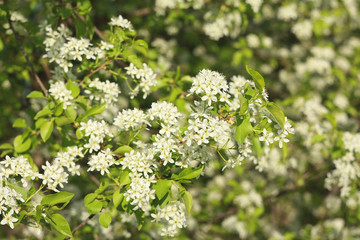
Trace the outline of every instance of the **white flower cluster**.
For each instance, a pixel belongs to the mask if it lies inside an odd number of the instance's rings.
[[[346,154],[342,157],[338,159],[334,160],[335,167],[336,169],[331,172],[327,174],[327,177],[325,181],[325,187],[330,190],[334,184],[340,186],[340,191],[341,197],[348,197],[350,193],[353,181],[360,178],[360,167],[358,163],[356,154],[360,154],[360,134],[353,134],[349,132],[345,132],[342,139],[344,144],[345,149],[347,150]]]
[[[239,95],[244,95],[245,85],[245,84],[249,84],[251,87],[255,88],[255,85],[253,81],[248,80],[242,76],[238,75],[239,76],[233,76],[231,79],[231,81],[229,87],[229,93],[233,96],[234,96],[233,100],[230,103],[230,109],[233,110],[239,109],[241,106],[240,107],[241,102],[239,97],[241,96]]]
[[[289,141],[286,137],[290,134],[294,134],[294,130],[286,116],[285,118],[285,122],[283,130],[279,125],[275,125],[275,129],[276,127],[278,129],[277,133],[278,135],[274,137],[274,134],[271,132],[267,132],[267,131],[264,127],[263,131],[263,135],[259,137],[259,140],[265,142],[266,145],[269,146],[271,144],[275,141],[279,143],[279,147],[281,148],[283,147],[283,143],[288,143]]]
[[[14,157],[12,157],[6,156],[4,161],[1,161],[0,164],[2,166],[0,169],[0,178],[1,182],[5,182],[5,183],[9,182],[11,178],[19,176],[23,185],[23,187],[27,187],[29,179],[33,180],[39,176],[38,172],[35,172],[32,167],[28,161],[28,159],[22,156]]]
[[[43,180],[41,184],[47,184],[48,188],[56,192],[60,192],[56,188],[59,186],[63,188],[64,187],[63,183],[67,183],[69,174],[68,175],[67,171],[74,175],[80,175],[79,170],[81,166],[76,164],[77,157],[84,157],[81,146],[80,148],[76,146],[67,147],[67,151],[63,152],[59,152],[52,163],[48,161],[42,167],[45,172],[38,177]]]
[[[156,222],[161,222],[163,223],[163,227],[161,230],[161,235],[164,236],[169,236],[174,237],[177,233],[179,228],[184,228],[186,227],[186,223],[185,206],[184,204],[178,201],[167,205],[163,208],[162,209],[158,208],[156,213],[152,213],[151,216]]]
[[[297,18],[298,17],[297,8],[296,4],[295,3],[291,3],[293,4],[286,5],[279,8],[278,12],[277,17],[282,20],[287,21],[293,20]]]
[[[80,175],[79,168],[80,170],[80,165],[76,165],[77,156],[78,157],[82,158],[85,156],[82,152],[83,148],[82,147],[74,146],[69,146],[71,147],[67,147],[67,151],[62,152],[58,152],[57,155],[54,160],[54,163],[67,168],[68,171],[73,175]]]
[[[85,132],[85,136],[89,136],[89,142],[83,146],[86,148],[88,148],[90,153],[100,150],[100,144],[103,143],[104,139],[106,136],[113,137],[113,135],[111,134],[109,126],[108,126],[103,119],[101,122],[89,119],[88,122],[81,122],[80,125],[80,130],[84,130]]]
[[[88,160],[88,165],[91,167],[86,171],[97,171],[101,172],[101,175],[104,175],[104,173],[109,173],[109,167],[110,167],[115,164],[115,165],[119,165],[119,163],[115,162],[115,159],[112,152],[109,148],[106,149],[101,151],[96,154],[91,155],[89,162]]]
[[[104,82],[100,81],[99,78],[96,78],[90,82],[89,87],[92,88],[96,88],[101,93],[97,94],[96,92],[87,90],[86,93],[90,94],[90,100],[94,99],[101,102],[102,104],[105,103],[109,105],[118,101],[118,97],[121,92],[119,88],[119,85],[115,83],[108,80]]]
[[[150,125],[146,119],[147,118],[146,114],[142,110],[135,108],[133,109],[123,109],[117,116],[114,120],[114,125],[118,127],[119,127],[119,131],[123,131],[136,130],[146,125]]]
[[[11,158],[7,155],[4,160],[0,162],[1,167],[0,170],[0,216],[2,216],[2,220],[0,223],[2,225],[8,224],[13,230],[14,226],[14,222],[19,220],[12,215],[19,213],[19,209],[18,202],[23,202],[26,200],[22,198],[22,195],[12,188],[10,184],[14,179],[16,177],[20,177],[23,187],[26,187],[28,184],[27,180],[36,178],[39,176],[38,172],[33,171],[32,167],[26,158],[22,156],[14,157]]]
[[[193,80],[192,86],[189,90],[191,94],[203,95],[201,98],[202,101],[207,101],[210,107],[212,102],[228,102],[229,97],[228,90],[228,85],[224,76],[217,72],[205,69],[203,69]]]
[[[65,85],[65,83],[61,81],[56,81],[58,82],[51,83],[50,86],[49,91],[50,95],[54,97],[54,99],[59,101],[63,103],[63,108],[64,110],[68,108],[67,107],[72,105],[72,102],[71,102],[73,99],[71,90],[68,90]]]
[[[133,97],[137,95],[140,89],[140,87],[144,94],[143,96],[144,100],[150,92],[150,88],[153,86],[156,86],[157,82],[156,78],[157,76],[150,67],[148,67],[146,63],[143,63],[143,68],[138,68],[132,63],[127,67],[124,68],[128,71],[126,73],[134,79],[141,81],[139,83],[133,91],[131,96]]]
[[[182,117],[182,115],[178,110],[176,106],[175,106],[171,103],[165,101],[161,101],[161,102],[152,103],[151,109],[149,109],[148,114],[148,118],[151,120],[158,119],[164,123],[168,125],[175,125],[178,123],[178,119]]]
[[[150,200],[155,199],[155,192],[156,191],[151,188],[151,184],[155,183],[156,182],[155,177],[155,175],[149,176],[144,178],[140,174],[132,173],[130,175],[131,180],[130,187],[124,194],[124,197],[126,197],[126,201],[130,201],[131,200],[130,204],[135,205],[134,210],[141,209],[146,213],[151,209]]]
[[[225,36],[230,36],[233,38],[237,37],[240,33],[241,25],[242,20],[239,12],[235,12],[231,13],[228,13],[221,17],[216,19],[214,22],[204,24],[203,29],[206,35],[208,35],[211,39],[216,40],[216,41]]]
[[[201,114],[202,113],[192,113],[193,120],[189,118],[187,129],[184,134],[185,136],[183,140],[189,147],[192,143],[192,141],[196,142],[199,145],[208,144],[212,138],[216,143],[216,145],[222,148],[226,146],[231,140],[232,133],[230,129],[230,125],[228,122],[224,121],[205,113]]]
[[[163,165],[167,165],[169,163],[174,163],[175,161],[173,158],[173,153],[177,152],[179,149],[178,145],[179,141],[176,139],[172,137],[162,136],[158,135],[155,137],[155,141],[153,144],[154,149],[155,153],[158,153]]]
[[[146,153],[142,152],[138,152],[133,150],[129,153],[125,153],[125,157],[124,158],[120,163],[122,165],[122,169],[129,169],[132,173],[136,174],[140,174],[142,173],[144,177],[148,178],[150,174],[153,173],[152,167],[157,169],[157,166],[153,160],[154,156],[149,151]]]
[[[85,38],[78,39],[70,36],[72,32],[66,27],[62,23],[57,29],[57,31],[52,29],[50,25],[45,28],[47,36],[43,43],[44,43],[46,47],[45,49],[47,53],[43,57],[48,58],[50,62],[56,62],[62,69],[63,67],[64,72],[68,72],[73,65],[71,61],[75,60],[82,61],[83,58],[96,60],[96,57],[100,59],[105,57],[105,49],[112,48],[112,45],[101,41],[101,47],[93,47],[89,39],[83,39]]]
[[[133,28],[133,27],[130,21],[129,20],[124,18],[120,15],[117,17],[115,17],[111,18],[111,22],[109,24],[113,26],[122,27],[120,28],[131,30],[129,31],[134,31]]]
[[[312,24],[310,20],[303,20],[305,21],[297,22],[292,28],[292,32],[296,35],[298,39],[303,40],[309,40],[312,36]]]
[[[252,8],[255,13],[258,13],[261,6],[263,2],[263,0],[246,0],[246,2],[250,5],[251,5]]]
[[[65,169],[57,162],[51,163],[47,161],[45,165],[41,166],[44,171],[43,175],[39,178],[43,179],[42,184],[47,185],[49,189],[50,189],[56,192],[60,191],[56,189],[58,185],[63,188],[64,187],[63,183],[67,183],[68,181],[68,173],[66,173]]]

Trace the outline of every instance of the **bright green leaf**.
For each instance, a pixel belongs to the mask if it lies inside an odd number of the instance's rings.
[[[251,75],[255,83],[256,88],[260,90],[261,91],[263,90],[265,86],[265,82],[263,77],[256,71],[252,69],[247,66],[246,67],[247,72]]]
[[[13,149],[13,146],[12,145],[8,143],[5,143],[0,145],[0,149]]]
[[[202,167],[194,168],[188,168],[184,169],[178,174],[173,174],[171,178],[176,180],[183,179],[190,179],[195,178],[200,175],[204,167],[205,166],[200,166]]]
[[[73,106],[68,106],[65,110],[65,114],[67,117],[73,121],[75,120],[77,115],[76,111]]]
[[[115,191],[113,195],[113,202],[115,207],[119,206],[123,199],[124,198],[123,193],[122,194],[120,189],[116,191]]]
[[[61,103],[57,105],[54,111],[54,115],[56,116],[60,116],[63,112],[63,103]]]
[[[72,237],[72,235],[70,227],[66,220],[62,215],[58,214],[54,214],[49,217],[47,217],[48,222],[58,231],[62,234],[67,236]]]
[[[83,118],[84,118],[94,115],[99,114],[105,111],[106,107],[106,104],[101,104],[103,105],[96,106],[92,108],[86,112]]]
[[[103,227],[108,228],[111,223],[112,220],[110,214],[106,212],[105,212],[101,214],[99,218],[99,222]]]
[[[184,203],[187,211],[187,213],[189,216],[191,211],[193,200],[191,194],[187,191],[186,190],[183,196]]]
[[[95,214],[99,213],[102,209],[103,208],[103,204],[102,201],[96,199],[86,205],[85,206],[89,214]]]
[[[172,184],[171,181],[170,181],[166,179],[160,179],[153,185],[153,189],[155,189],[155,193],[158,199],[161,200],[170,190]]]
[[[48,116],[51,115],[52,112],[47,106],[45,107],[35,115],[34,119],[37,119],[44,116]]]
[[[80,91],[80,89],[77,84],[72,81],[69,80],[66,84],[66,88],[72,92],[71,96],[74,98],[75,98],[79,95]]]
[[[59,193],[51,194],[44,196],[41,202],[41,205],[44,205],[53,206],[57,204],[63,204],[62,207],[63,208],[67,205],[74,196],[74,194],[69,192],[57,192]]]
[[[24,119],[20,118],[19,118],[15,120],[12,126],[15,128],[24,128],[28,125],[26,125],[26,121]]]
[[[122,145],[124,146],[121,146],[114,151],[113,153],[123,155],[128,152],[130,152],[134,149],[132,148],[131,147],[127,145]]]
[[[266,108],[270,114],[273,120],[274,120],[278,123],[281,128],[284,128],[285,122],[285,116],[281,109],[274,103],[273,102],[269,102],[266,106]]]
[[[64,116],[60,116],[62,117],[55,118],[55,122],[57,126],[61,126],[69,124],[73,122],[72,120]]]
[[[44,96],[42,92],[38,91],[32,91],[31,93],[27,95],[27,98],[44,98]]]
[[[54,124],[52,119],[51,121],[49,121],[43,124],[40,129],[40,133],[41,137],[45,143],[48,140],[51,135],[52,132],[54,128]]]
[[[24,188],[14,184],[10,184],[10,187],[16,191],[16,192],[20,194],[23,199],[26,200],[27,198],[27,190]]]
[[[253,131],[252,126],[250,122],[250,114],[246,114],[244,118],[241,119],[239,118],[236,119],[236,123],[235,138],[237,142],[241,145],[243,144],[247,136]]]
[[[15,138],[13,143],[14,145],[15,152],[20,153],[26,152],[31,146],[31,139],[29,138],[23,139],[23,136],[20,135]]]
[[[121,186],[129,184],[131,181],[129,176],[129,172],[125,170],[126,171],[122,171],[120,174],[119,179],[119,185]]]

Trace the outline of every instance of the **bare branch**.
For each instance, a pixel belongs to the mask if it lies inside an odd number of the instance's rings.
[[[90,215],[81,223],[76,227],[73,229],[71,233],[73,234],[79,230],[81,228],[86,225],[88,221],[92,219],[95,215],[96,214],[92,214]],[[65,240],[70,239],[70,237],[66,237]]]

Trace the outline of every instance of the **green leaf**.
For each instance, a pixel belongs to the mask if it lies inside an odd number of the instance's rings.
[[[59,204],[61,204],[63,205],[59,208],[61,209],[65,207],[71,200],[74,196],[74,194],[69,192],[57,192],[59,193],[51,194],[44,196],[41,202],[41,205],[45,205],[52,206]]]
[[[40,127],[40,133],[41,137],[45,143],[48,140],[51,135],[52,132],[54,128],[53,118],[52,120],[45,123]]]
[[[84,199],[84,204],[86,205],[94,201],[98,195],[99,194],[94,193],[90,193],[86,195]]]
[[[27,213],[25,210],[21,210],[16,218],[19,220],[15,223],[14,222],[14,227],[15,227],[20,224],[22,220]]]
[[[38,118],[40,119],[36,120],[35,124],[35,128],[37,129],[41,129],[40,128],[42,125],[43,124],[48,121],[47,120],[46,118]]]
[[[194,168],[188,168],[184,169],[178,174],[174,174],[170,177],[175,180],[184,179],[190,179],[195,178],[200,175],[204,167],[205,166],[200,166],[202,167]]]
[[[61,17],[63,20],[71,16],[72,12],[71,9],[63,7],[60,9],[60,13]]]
[[[113,195],[113,202],[115,207],[119,206],[123,199],[124,198],[123,193],[122,194],[120,189],[116,191],[115,191]]]
[[[31,93],[27,95],[27,98],[44,98],[44,96],[42,92],[38,91],[32,91]]]
[[[20,194],[24,201],[25,200],[27,199],[27,190],[24,188],[14,184],[10,184],[10,187],[16,191],[16,192]]]
[[[101,214],[99,218],[99,222],[103,227],[108,228],[111,223],[112,220],[110,214],[105,212]]]
[[[103,208],[103,204],[102,201],[96,199],[86,205],[85,206],[89,214],[95,214],[99,213],[102,209]]]
[[[189,216],[191,211],[193,200],[191,194],[187,191],[185,191],[183,197],[184,202],[187,212],[187,213]]]
[[[81,129],[79,127],[76,131],[77,140],[78,139],[82,139],[84,136],[83,130],[79,130]]]
[[[55,118],[55,122],[57,126],[61,126],[69,124],[73,122],[74,121],[64,116],[62,116],[60,117]]]
[[[131,152],[133,149],[131,147],[127,145],[122,145],[124,146],[121,146],[114,151],[113,153],[123,155],[128,152]]]
[[[42,211],[43,213],[42,208],[42,206],[41,205],[37,205],[36,208],[35,219],[38,223],[42,217]]]
[[[13,149],[13,146],[12,145],[8,143],[5,143],[0,145],[0,149]]]
[[[252,69],[247,66],[246,67],[247,72],[251,75],[255,83],[256,88],[260,90],[261,91],[263,90],[265,86],[265,82],[263,77],[256,71]]]
[[[71,96],[74,98],[75,98],[79,95],[80,91],[80,89],[77,84],[72,81],[69,80],[66,85],[66,88],[72,92]]]
[[[81,15],[85,15],[89,14],[92,8],[92,6],[90,0],[78,0],[76,1],[77,5],[77,8],[79,12]]]
[[[35,115],[34,119],[37,119],[44,116],[48,116],[51,115],[52,111],[47,107],[49,106],[47,106],[45,107]]]
[[[261,144],[258,138],[259,137],[253,137],[252,140],[252,147],[255,152],[258,158],[259,156],[259,159],[262,155],[262,149]]]
[[[135,211],[135,214],[138,226],[138,230],[142,230],[141,229],[145,221],[145,216],[143,212],[141,211],[142,212],[138,211]]]
[[[271,102],[269,102],[265,107],[271,115],[272,119],[276,121],[283,130],[285,123],[285,116],[281,109],[275,103]]]
[[[158,199],[161,200],[170,190],[172,184],[171,181],[170,181],[166,179],[160,179],[153,185],[153,189],[155,189],[155,193]]]
[[[105,181],[101,181],[100,185],[96,191],[93,193],[98,194],[99,194],[106,190],[106,189],[109,185],[109,182]]]
[[[70,227],[66,220],[62,215],[58,214],[54,214],[49,217],[46,217],[46,218],[51,225],[58,231],[62,234],[67,236],[72,237],[72,235]]]
[[[246,114],[244,118],[241,119],[237,117],[236,122],[235,138],[237,142],[241,145],[243,144],[246,138],[253,130],[252,126],[250,122],[250,114]]]
[[[68,106],[65,110],[65,115],[70,119],[73,121],[75,121],[77,115],[76,111],[73,106]]]
[[[85,17],[86,22],[88,29],[87,27],[88,31],[88,35],[91,41],[92,37],[93,39],[94,31],[95,29],[90,17],[91,16],[87,14]]]
[[[75,25],[76,35],[77,38],[81,38],[85,36],[86,34],[86,24],[81,20],[77,18],[77,19],[74,20]]]
[[[28,125],[26,125],[26,121],[24,119],[20,118],[19,118],[15,120],[12,126],[15,128],[24,128]]]
[[[84,118],[94,115],[99,114],[105,111],[106,107],[106,104],[101,104],[103,105],[96,106],[92,108],[86,112],[83,118]]]
[[[56,107],[54,111],[54,115],[56,116],[60,116],[63,112],[63,103],[59,103]]]
[[[129,176],[129,172],[126,170],[125,170],[121,172],[119,176],[119,186],[121,186],[129,184],[131,181]]]
[[[26,152],[31,146],[31,139],[27,137],[25,141],[22,135],[20,135],[15,138],[13,143],[15,152],[20,153]]]

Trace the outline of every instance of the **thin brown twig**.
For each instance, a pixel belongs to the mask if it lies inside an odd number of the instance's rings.
[[[144,9],[139,9],[134,11],[132,15],[135,16],[145,16],[150,14],[151,13],[151,9],[147,8],[142,8]]]
[[[101,40],[106,41],[106,40],[101,31],[95,26],[94,27],[94,31],[98,36]],[[86,21],[84,17],[76,12],[75,13],[76,17],[78,18],[85,23],[86,23]]]
[[[14,34],[16,41],[22,52],[25,58],[27,63],[31,70],[31,72],[35,79],[46,96],[48,96],[48,92],[44,85],[43,84],[40,78],[37,74],[31,62],[30,61],[28,56],[26,52],[21,43],[21,42],[20,38],[18,34],[15,30],[12,24],[11,17],[11,16],[8,9],[8,4],[7,0],[5,0],[6,10],[5,9],[7,17],[7,18],[10,28]]]
[[[45,60],[43,59],[41,59],[41,63],[45,72],[46,75],[49,80],[52,79],[52,76],[49,68]]]
[[[71,233],[73,234],[79,230],[81,228],[86,225],[88,221],[92,219],[95,215],[96,214],[92,214],[90,215],[81,223],[76,227],[73,229]],[[65,240],[70,239],[70,237],[66,237]]]
[[[107,61],[105,62],[97,68],[96,69],[92,71],[84,77],[84,79],[77,85],[80,85],[84,83],[85,79],[90,77],[94,74],[102,69],[103,69],[107,68],[104,66],[108,63]]]
[[[100,183],[98,179],[93,175],[88,172],[87,173],[88,175],[93,182],[98,186],[100,185]]]

